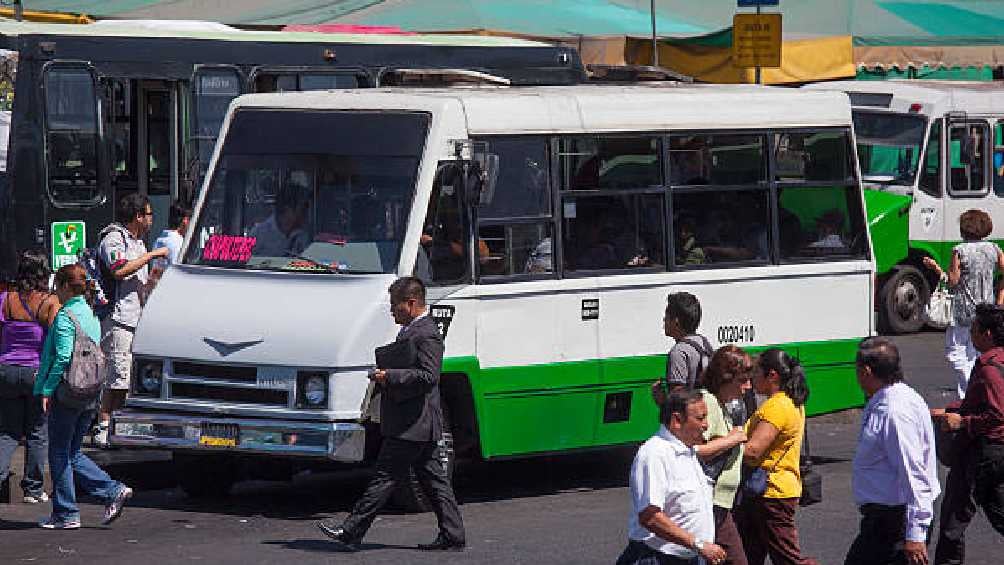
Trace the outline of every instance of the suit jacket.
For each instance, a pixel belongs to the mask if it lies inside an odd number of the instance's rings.
[[[397,341],[410,340],[414,343],[415,359],[412,368],[386,369],[387,377],[382,391],[380,408],[381,432],[383,436],[412,441],[438,441],[442,435],[442,414],[439,385],[440,373],[444,351],[444,344],[437,325],[429,315],[415,321],[397,337]]]

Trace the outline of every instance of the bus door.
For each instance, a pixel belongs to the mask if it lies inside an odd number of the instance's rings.
[[[948,126],[947,185],[949,198],[945,206],[945,218],[944,241],[951,243],[961,241],[958,219],[962,213],[969,209],[982,209],[993,214],[988,196],[990,187],[990,177],[992,161],[991,136],[991,124],[986,120],[975,118],[958,118],[950,117]],[[995,226],[994,238],[999,239],[1004,230]]]
[[[944,119],[938,118],[932,120],[928,133],[928,138],[918,166],[917,188],[913,197],[913,212],[910,216],[910,239],[928,242],[937,258],[943,261],[947,260],[951,247],[944,239],[946,221],[945,212],[945,203],[947,199],[944,176],[946,155],[944,151],[946,136]]]
[[[169,207],[179,197],[179,83],[175,81],[144,80],[137,83],[137,102],[138,106],[136,146],[138,181],[138,191],[149,198],[154,215],[153,224],[148,237],[148,245],[167,227]]]

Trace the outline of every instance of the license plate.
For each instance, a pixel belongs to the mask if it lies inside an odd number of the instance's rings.
[[[208,447],[236,448],[239,443],[239,426],[236,424],[212,423],[202,423],[199,444]]]
[[[288,367],[257,367],[256,384],[258,388],[272,390],[291,390],[292,384],[296,378],[296,370]]]

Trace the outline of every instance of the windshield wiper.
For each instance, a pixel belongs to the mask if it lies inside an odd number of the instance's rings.
[[[320,271],[330,273],[338,273],[342,272],[336,266],[323,263],[315,259],[305,255],[295,255],[290,257],[290,263],[286,265],[281,269],[285,270],[310,272],[311,271]],[[290,266],[297,261],[308,263],[308,266],[302,268]]]

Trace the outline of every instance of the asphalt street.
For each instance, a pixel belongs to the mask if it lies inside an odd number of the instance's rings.
[[[167,461],[161,456],[121,452],[99,453],[114,474],[136,487],[137,493],[120,520],[110,527],[100,527],[102,507],[92,502],[82,503],[83,530],[63,532],[41,531],[34,524],[48,512],[48,505],[0,504],[0,564],[29,563],[99,563],[103,565],[155,563],[436,563],[613,563],[624,545],[628,512],[627,473],[634,450],[620,449],[566,456],[481,464],[460,470],[455,483],[468,533],[468,549],[462,553],[428,555],[413,549],[416,544],[433,540],[436,521],[431,514],[387,514],[375,522],[362,551],[352,554],[337,553],[313,524],[317,519],[345,514],[366,483],[364,473],[300,475],[292,483],[266,482],[241,483],[227,500],[193,501],[172,485]],[[858,413],[853,411],[810,421],[812,452],[824,477],[824,503],[799,510],[798,521],[804,552],[826,564],[841,564],[859,523],[850,488],[851,463],[857,432]],[[951,397],[951,380],[942,357],[942,334],[928,333],[896,339],[902,349],[909,382],[927,398],[932,407],[944,405]],[[968,531],[968,564],[997,565],[1004,562],[1004,539],[993,532],[981,514]]]

